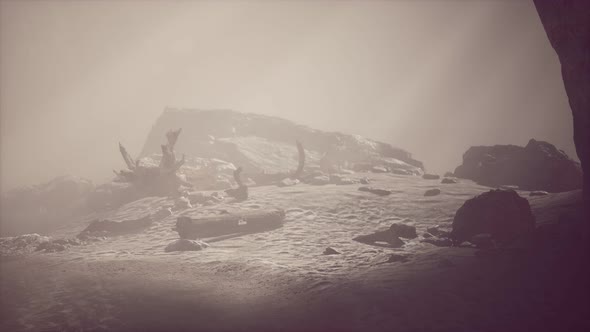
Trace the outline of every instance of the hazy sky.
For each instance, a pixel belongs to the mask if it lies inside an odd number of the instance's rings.
[[[506,143],[525,145],[530,137],[547,140],[574,156],[571,115],[562,83],[558,60],[546,37],[531,0],[494,1],[277,1],[206,2],[202,1],[73,2],[43,1],[0,2],[0,104],[1,118],[0,183],[4,190],[16,185],[36,183],[65,173],[84,176],[100,182],[110,177],[112,169],[124,167],[116,145],[121,140],[133,154],[139,153],[150,127],[166,106],[189,108],[221,108],[279,116],[320,129],[355,133],[392,143],[413,153],[428,169],[437,172],[452,170],[460,163],[462,153],[471,145]]]

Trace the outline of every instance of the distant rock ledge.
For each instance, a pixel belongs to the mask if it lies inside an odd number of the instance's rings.
[[[505,185],[516,185],[520,190],[559,192],[569,191],[582,188],[582,170],[579,163],[573,160],[564,152],[547,142],[531,139],[525,147],[510,145],[478,146],[469,148],[463,155],[463,164],[457,167],[454,173],[455,177],[473,180],[479,184],[494,187],[499,187]]]

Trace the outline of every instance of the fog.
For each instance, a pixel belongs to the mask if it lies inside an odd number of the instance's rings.
[[[37,183],[62,174],[75,174],[100,182],[112,176],[111,169],[123,166],[116,142],[123,142],[133,155],[139,153],[151,126],[166,106],[203,109],[220,108],[278,116],[319,129],[355,133],[388,142],[412,152],[415,158],[424,162],[427,170],[442,173],[460,164],[461,155],[470,145],[495,144],[526,144],[531,137],[549,141],[574,157],[571,118],[556,54],[550,46],[532,2],[517,1],[257,2],[94,2],[1,2],[0,25],[1,190],[20,185]]]

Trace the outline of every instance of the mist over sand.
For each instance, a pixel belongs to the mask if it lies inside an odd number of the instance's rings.
[[[227,109],[278,116],[319,129],[357,134],[390,143],[410,151],[432,171],[444,173],[460,163],[462,153],[471,145],[510,144],[524,145],[531,138],[549,141],[575,158],[572,140],[571,118],[556,55],[549,44],[532,4],[528,1],[362,2],[187,2],[2,2],[0,14],[0,128],[0,184],[3,191],[19,185],[39,183],[60,174],[77,174],[101,183],[110,177],[110,170],[122,165],[112,151],[120,140],[133,151],[139,151],[151,126],[166,106],[208,109]]]

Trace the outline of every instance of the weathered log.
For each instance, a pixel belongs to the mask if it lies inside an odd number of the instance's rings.
[[[263,211],[244,211],[235,213],[231,213],[217,216],[199,217],[182,216],[177,218],[176,229],[181,238],[190,239],[205,238],[231,234],[238,233],[250,233],[266,231],[282,226],[285,216],[284,210],[276,209]]]

